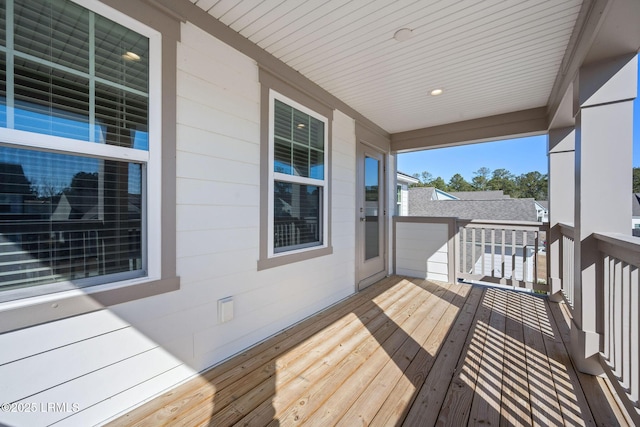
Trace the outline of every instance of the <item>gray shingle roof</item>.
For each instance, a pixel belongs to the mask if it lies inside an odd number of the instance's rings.
[[[428,191],[414,191],[424,189],[418,188],[410,188],[408,198],[409,216],[457,217],[461,219],[524,221],[537,221],[537,213],[535,208],[534,199],[510,199],[488,200],[430,200]]]
[[[448,193],[457,197],[461,200],[490,200],[509,199],[510,197],[509,195],[505,195],[502,190],[490,191],[475,191],[453,192]]]

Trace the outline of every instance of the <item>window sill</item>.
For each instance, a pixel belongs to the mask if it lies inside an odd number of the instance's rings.
[[[179,277],[158,280],[138,279],[123,282],[120,286],[112,284],[95,286],[91,288],[78,289],[7,302],[0,304],[0,333],[3,333],[65,318],[100,310],[113,305],[174,291],[180,289],[180,282]]]
[[[280,253],[273,257],[258,260],[258,271],[281,266],[332,254],[333,251],[331,246],[307,249],[291,253]]]

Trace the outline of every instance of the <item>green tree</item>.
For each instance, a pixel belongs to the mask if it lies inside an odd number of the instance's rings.
[[[533,198],[537,200],[547,200],[548,186],[548,176],[537,171],[533,171],[521,175],[516,178],[517,193],[517,197],[522,198]]]
[[[480,167],[477,171],[473,172],[474,176],[471,184],[475,191],[484,191],[488,190],[488,186],[489,178],[491,175],[491,170],[486,167]]]
[[[493,171],[491,178],[486,185],[489,190],[501,190],[507,195],[514,196],[516,192],[516,177],[512,173],[505,169],[501,168]]]
[[[438,177],[434,179],[430,182],[428,186],[434,187],[443,191],[449,191],[449,189],[446,183],[442,177],[438,176]]]
[[[413,187],[421,187],[430,186],[430,184],[433,179],[433,178],[432,174],[427,171],[424,171],[420,173],[414,173],[412,176],[420,181],[419,183],[410,185]]]
[[[471,184],[465,180],[463,176],[456,172],[451,178],[448,183],[448,187],[450,191],[473,191],[473,188]]]
[[[633,187],[633,192],[636,193],[640,193],[640,167],[634,167],[633,170],[633,179],[632,183]]]

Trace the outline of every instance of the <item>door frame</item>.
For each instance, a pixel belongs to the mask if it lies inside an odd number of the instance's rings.
[[[356,150],[356,193],[355,220],[355,250],[356,254],[355,263],[356,290],[359,291],[382,279],[388,275],[388,242],[389,234],[388,219],[389,215],[388,206],[388,178],[387,151],[376,145],[370,144],[358,138]],[[380,246],[380,257],[382,260],[381,270],[367,276],[363,277],[364,256],[365,235],[362,229],[360,206],[361,201],[364,200],[364,176],[365,158],[367,152],[380,155],[381,165],[381,173],[379,177],[379,185],[382,187],[380,193],[383,214],[380,218],[382,225],[382,233]]]

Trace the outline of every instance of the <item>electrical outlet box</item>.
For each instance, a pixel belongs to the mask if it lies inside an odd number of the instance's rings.
[[[229,321],[233,319],[234,315],[234,302],[232,297],[228,297],[218,300],[218,317],[220,323],[224,323]]]

